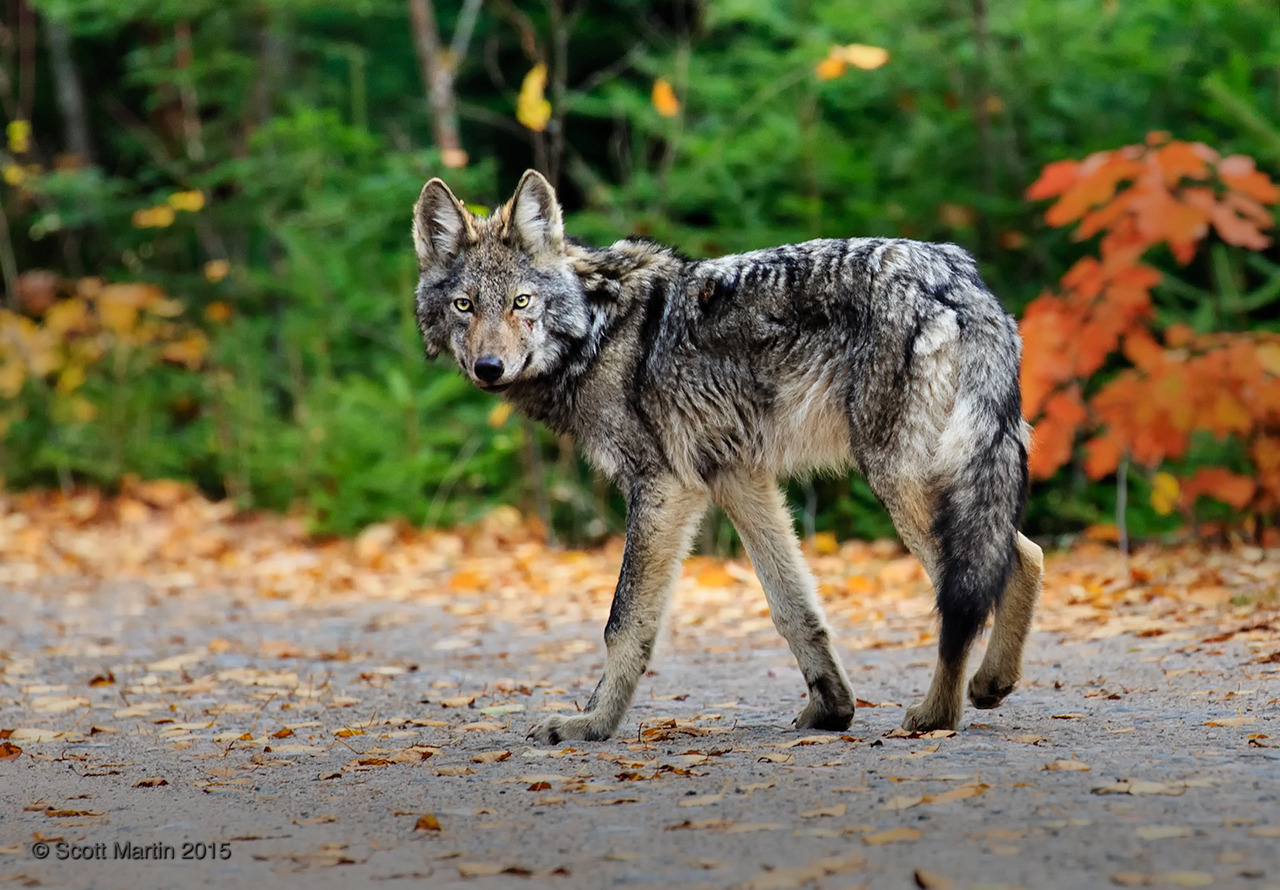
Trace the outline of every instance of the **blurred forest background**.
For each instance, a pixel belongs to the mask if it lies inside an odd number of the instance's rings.
[[[130,477],[183,479],[241,506],[303,513],[316,531],[346,533],[388,517],[431,526],[469,520],[499,502],[517,505],[570,541],[588,541],[619,528],[622,503],[560,442],[476,391],[447,362],[425,363],[414,324],[410,207],[425,179],[439,175],[474,207],[504,201],[524,168],[538,167],[558,186],[571,234],[596,244],[639,233],[703,256],[813,238],[882,235],[957,242],[976,254],[990,287],[1024,322],[1027,412],[1039,439],[1028,528],[1038,536],[1269,533],[1280,503],[1280,257],[1271,241],[1280,153],[1280,15],[1274,0],[81,0],[0,0],[0,109],[7,124],[0,152],[0,483],[9,488],[127,487]],[[797,481],[793,492],[804,531],[867,536],[893,533],[874,498],[858,479]],[[723,522],[710,525],[705,547],[729,545]]]

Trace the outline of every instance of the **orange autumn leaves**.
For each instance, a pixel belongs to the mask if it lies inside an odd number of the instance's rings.
[[[1245,156],[1223,157],[1204,144],[1173,141],[1164,134],[1151,134],[1145,143],[1048,165],[1026,194],[1033,200],[1056,199],[1044,216],[1052,226],[1073,226],[1077,241],[1100,235],[1098,255],[1082,258],[1063,277],[1057,290],[1045,293],[1029,305],[1021,325],[1025,346],[1022,386],[1025,414],[1036,423],[1031,469],[1036,478],[1047,478],[1072,459],[1078,438],[1085,437],[1083,469],[1095,480],[1115,471],[1125,455],[1148,469],[1185,455],[1196,432],[1241,438],[1256,472],[1252,479],[1220,467],[1202,467],[1179,485],[1183,507],[1205,494],[1239,509],[1270,510],[1280,508],[1280,335],[1262,332],[1199,334],[1178,323],[1156,331],[1152,289],[1162,281],[1161,272],[1142,260],[1153,248],[1164,244],[1179,263],[1187,264],[1211,231],[1227,243],[1254,250],[1268,247],[1273,218],[1268,208],[1280,199],[1276,185]],[[1118,353],[1129,366],[1098,386],[1092,380],[1108,364],[1114,367]]]

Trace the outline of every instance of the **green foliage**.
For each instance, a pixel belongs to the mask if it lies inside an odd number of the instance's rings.
[[[468,168],[446,170],[437,151],[405,5],[401,0],[212,2],[35,0],[39,14],[69,30],[94,150],[93,164],[54,163],[66,145],[67,118],[53,92],[54,60],[40,56],[31,150],[0,154],[6,175],[2,198],[18,268],[156,282],[206,324],[215,348],[200,372],[153,367],[120,381],[106,367],[90,367],[85,396],[104,408],[90,422],[62,423],[28,390],[29,410],[7,432],[2,473],[10,485],[116,481],[124,473],[188,478],[244,504],[305,511],[319,530],[347,531],[389,515],[425,523],[457,522],[501,501],[544,510],[568,538],[591,537],[618,520],[620,507],[556,441],[511,419],[492,427],[493,401],[466,385],[446,363],[424,364],[413,323],[409,208],[425,178],[441,174],[468,202],[492,207],[563,138],[562,192],[571,233],[594,242],[643,233],[701,256],[821,236],[890,235],[956,241],[976,252],[988,281],[1011,309],[1019,309],[1062,272],[1075,252],[1059,232],[1048,233],[1022,192],[1046,162],[1137,141],[1151,128],[1280,162],[1280,133],[1274,125],[1280,45],[1272,0],[1177,0],[1156,4],[1070,0],[991,3],[980,20],[971,5],[929,0],[886,2],[737,0],[677,5],[620,0],[583,4],[568,35],[563,90],[555,82],[551,5],[485,3],[455,80]],[[1230,311],[1277,320],[1273,273],[1204,265],[1179,276],[1183,321],[1227,293]],[[817,527],[844,533],[884,534],[887,520],[861,481],[817,479]],[[1031,525],[1062,532],[1105,517],[1109,508],[1097,486],[1062,485],[1033,499]],[[564,127],[533,135],[514,122],[515,96],[525,72],[538,61],[552,63],[551,101]],[[814,70],[833,44],[884,46],[890,62],[823,81]],[[171,223],[138,228],[139,216],[198,190],[204,207],[173,212]],[[673,118],[657,113],[649,94],[657,76],[671,81],[681,108]],[[452,37],[461,3],[435,3],[445,41]],[[546,477],[541,499],[530,473],[538,464]]]

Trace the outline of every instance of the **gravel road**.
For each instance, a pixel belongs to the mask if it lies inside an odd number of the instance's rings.
[[[0,762],[0,885],[84,888],[305,886],[554,887],[1091,888],[1111,886],[1280,888],[1280,664],[1263,657],[1277,647],[1276,611],[1209,610],[1141,630],[1132,619],[1075,633],[1069,598],[1048,602],[1029,647],[1025,681],[999,711],[969,711],[955,736],[910,738],[896,732],[906,706],[926,689],[933,663],[927,600],[916,601],[901,624],[870,636],[838,606],[830,616],[861,705],[848,734],[804,734],[788,725],[803,705],[803,683],[786,648],[752,602],[721,601],[722,621],[681,618],[683,587],[661,650],[617,739],[539,750],[524,735],[545,710],[584,704],[601,667],[604,597],[577,611],[492,607],[483,597],[446,592],[371,598],[354,591],[301,601],[172,581],[168,587],[113,580],[0,583],[0,717],[8,758]]]

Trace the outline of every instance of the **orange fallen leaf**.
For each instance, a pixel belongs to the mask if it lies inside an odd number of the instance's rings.
[[[427,831],[438,832],[443,829],[437,817],[433,814],[427,813],[419,816],[415,823],[414,828],[415,831]]]

